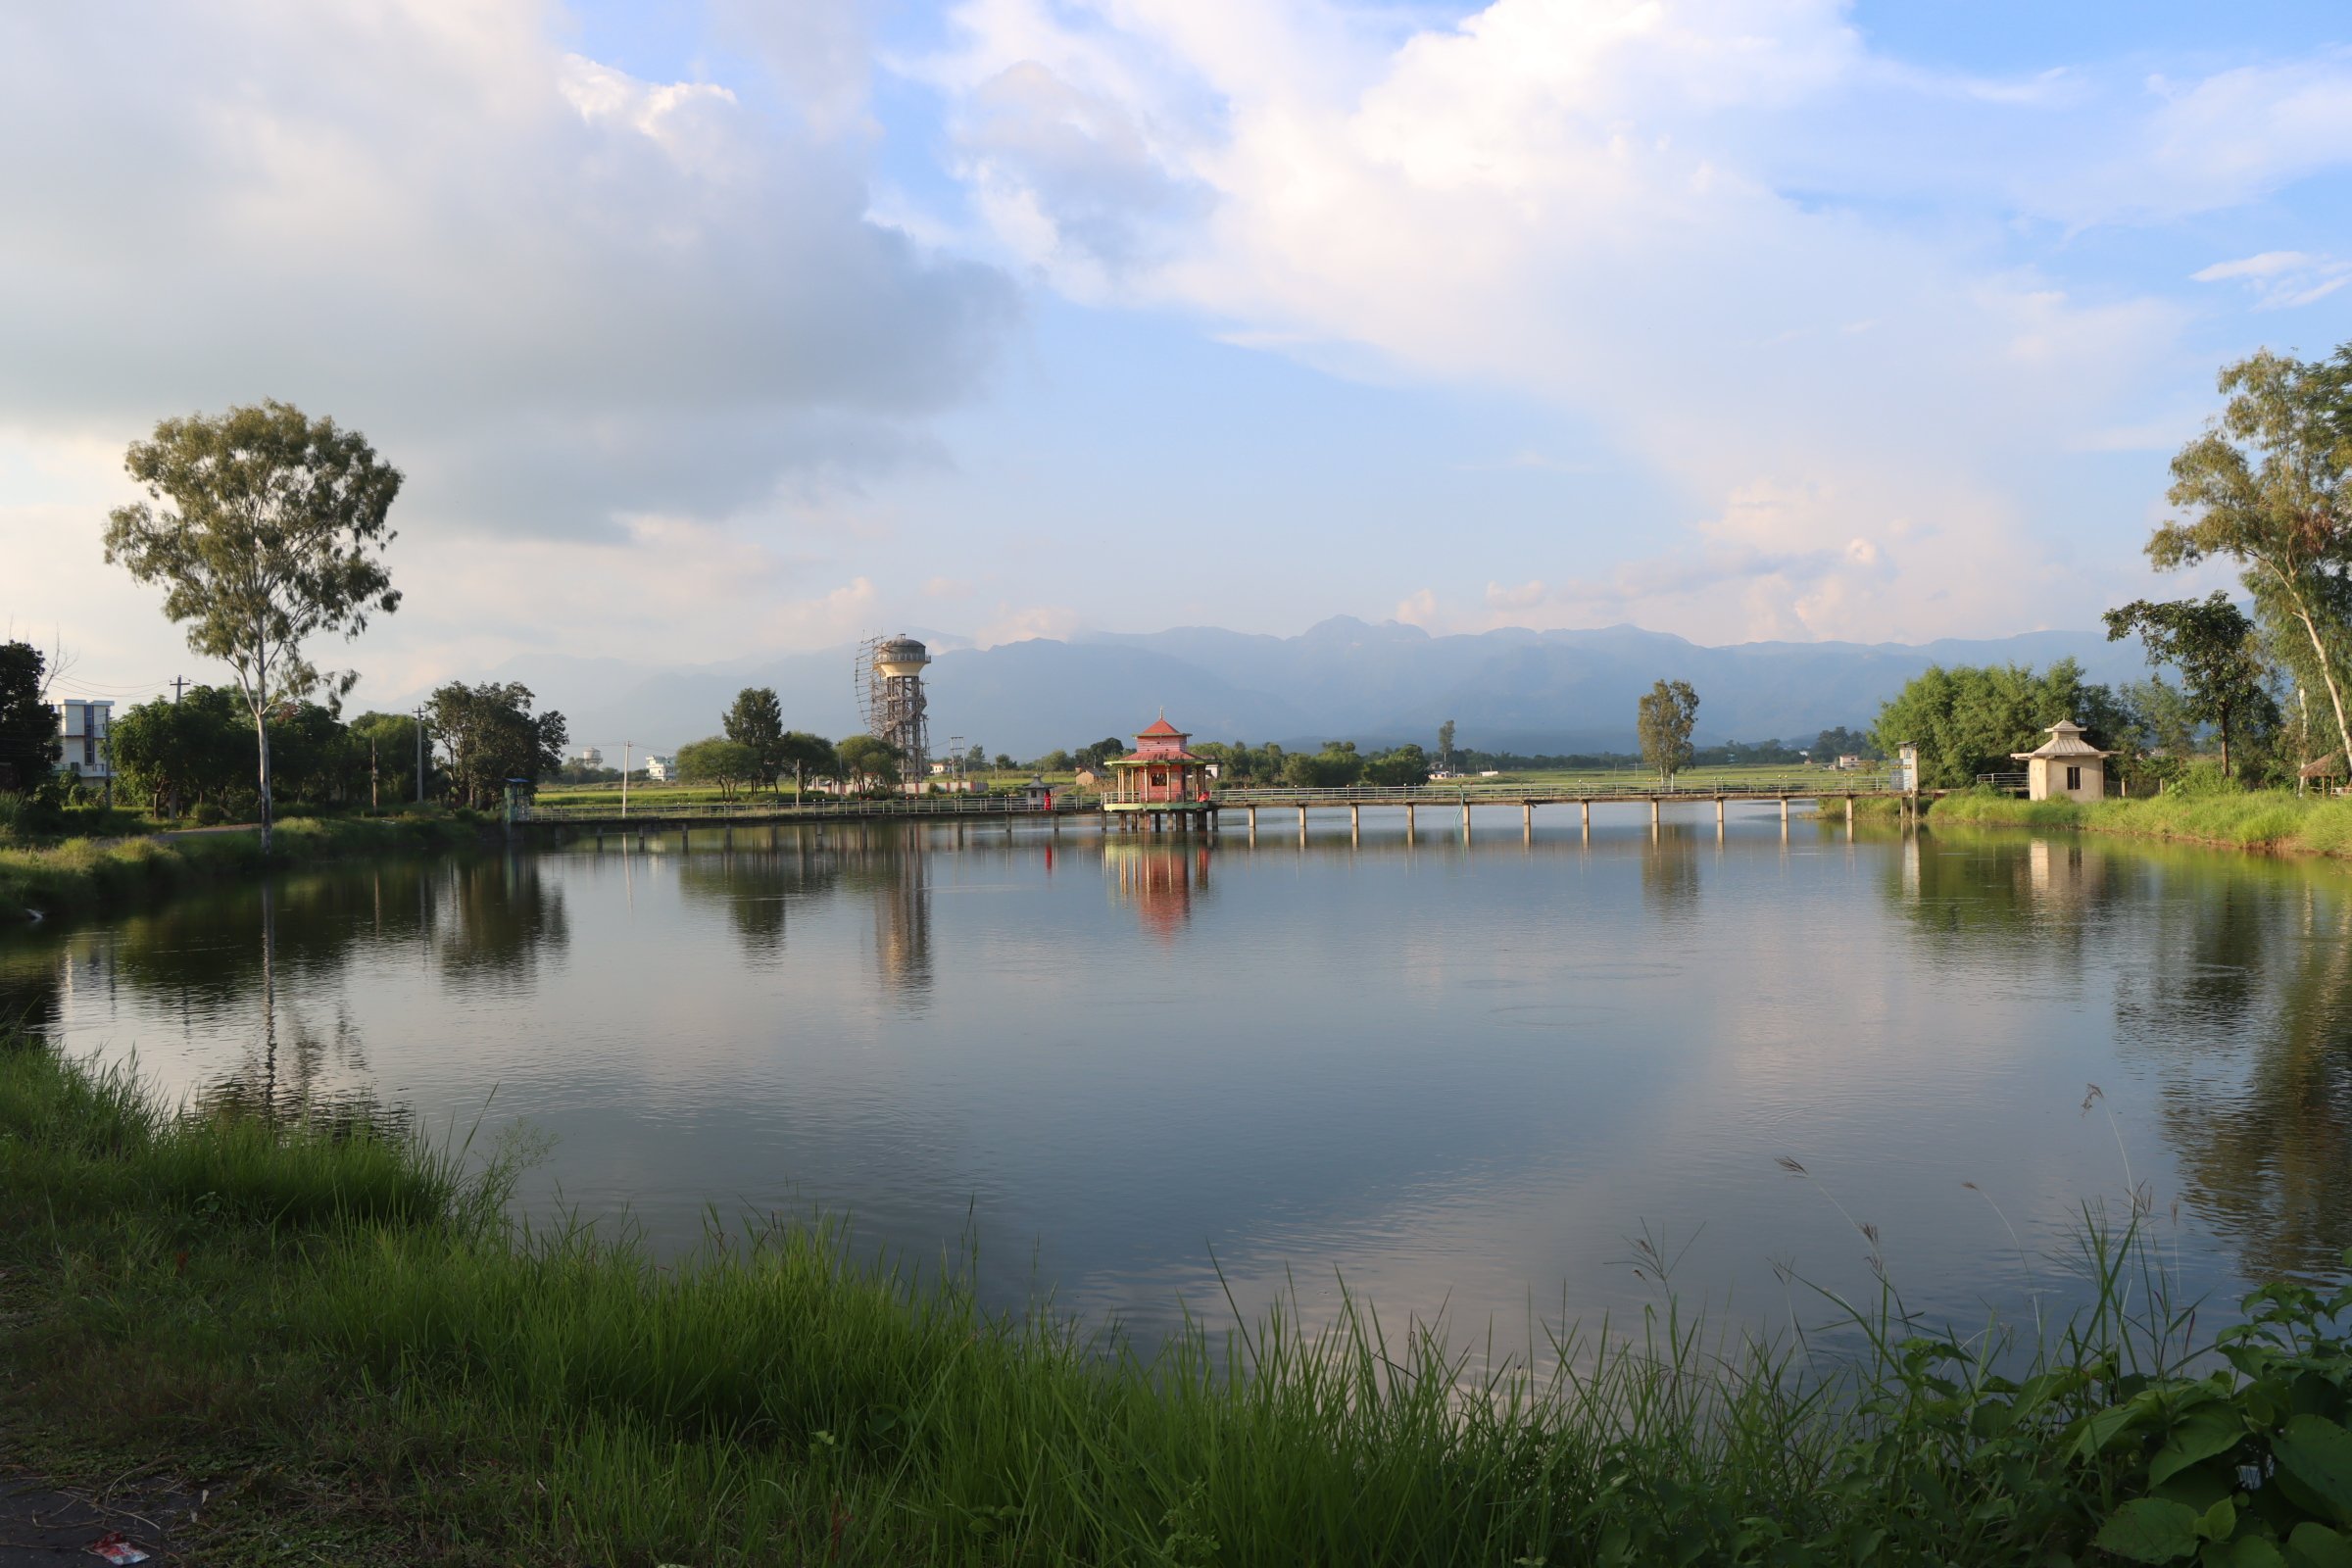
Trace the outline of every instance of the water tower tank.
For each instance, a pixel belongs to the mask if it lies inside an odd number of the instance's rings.
[[[929,662],[927,651],[922,643],[909,637],[900,636],[881,642],[874,650],[874,668],[887,679],[916,676]]]

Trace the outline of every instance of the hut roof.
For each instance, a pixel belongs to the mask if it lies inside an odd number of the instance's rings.
[[[2342,777],[2345,773],[2341,752],[2333,753],[2304,765],[2299,771],[2299,776],[2304,779]]]
[[[2032,752],[2011,754],[2013,760],[2027,760],[2034,758],[2105,758],[2116,754],[2095,748],[2082,739],[2083,729],[2070,720],[2062,720],[2049,727],[2050,739]]]

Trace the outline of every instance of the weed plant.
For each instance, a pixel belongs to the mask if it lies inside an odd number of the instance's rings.
[[[1921,1334],[1887,1294],[1844,1310],[1862,1350],[1831,1365],[1794,1344],[1718,1333],[1666,1300],[1636,1324],[1558,1336],[1513,1354],[1462,1351],[1426,1324],[1394,1329],[1352,1298],[1319,1328],[1289,1306],[1144,1344],[1039,1309],[985,1311],[960,1267],[921,1274],[859,1261],[825,1224],[716,1227],[695,1256],[659,1266],[626,1236],[576,1223],[534,1232],[501,1217],[515,1166],[349,1120],[159,1107],[131,1079],[24,1046],[0,1051],[0,1252],[14,1311],[0,1327],[0,1416],[12,1430],[125,1462],[203,1464],[239,1480],[215,1517],[214,1557],[276,1555],[294,1539],[339,1560],[1189,1565],[2050,1564],[2123,1561],[2320,1566],[2352,1562],[2352,1432],[2346,1431],[2348,1292],[2259,1291],[2236,1325],[2202,1341],[2132,1213],[2117,1228],[2086,1214],[2082,1257],[2090,1303],[2063,1323]],[[138,1394],[140,1420],[111,1428],[86,1396],[92,1387]]]

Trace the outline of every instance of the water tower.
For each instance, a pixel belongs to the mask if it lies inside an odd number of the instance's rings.
[[[871,639],[862,646],[860,657],[860,710],[870,734],[887,744],[899,760],[902,779],[918,788],[928,769],[926,702],[921,673],[930,662],[926,648],[919,640],[901,634]]]

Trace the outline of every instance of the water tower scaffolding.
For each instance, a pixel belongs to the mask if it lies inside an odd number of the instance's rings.
[[[871,735],[887,744],[899,760],[902,779],[918,790],[928,771],[927,703],[921,673],[930,662],[925,645],[904,634],[877,640],[868,645],[865,713]]]

